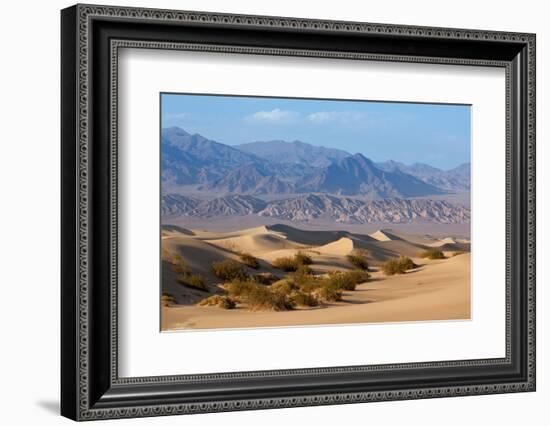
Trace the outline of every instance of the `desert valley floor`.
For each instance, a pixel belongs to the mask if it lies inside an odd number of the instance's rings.
[[[170,296],[170,303],[161,303],[161,331],[198,329],[245,328],[434,320],[461,320],[470,318],[470,242],[466,239],[417,235],[386,229],[364,234],[345,231],[305,230],[282,224],[276,224],[228,232],[192,230],[178,226],[164,225],[162,231],[162,294]],[[213,306],[198,306],[199,301],[213,295],[225,295],[224,281],[214,275],[211,264],[226,259],[240,260],[240,253],[251,253],[259,260],[258,269],[248,269],[251,274],[268,274],[284,281],[288,274],[272,266],[275,259],[293,256],[300,252],[311,258],[311,272],[320,278],[336,271],[351,271],[355,267],[348,261],[348,255],[362,249],[368,256],[370,279],[358,284],[354,291],[343,291],[341,300],[320,303],[311,307],[297,307],[281,311],[248,309],[246,303],[237,303],[232,310]],[[173,263],[174,258],[181,259],[192,272],[204,278],[206,288],[199,289],[181,284]],[[410,257],[416,266],[404,273],[387,276],[381,269],[383,262],[401,256]],[[421,257],[424,251],[436,248],[446,256],[442,259],[429,259]]]

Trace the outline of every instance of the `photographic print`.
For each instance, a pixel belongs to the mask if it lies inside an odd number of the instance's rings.
[[[161,331],[301,326],[417,321],[467,320],[471,317],[470,202],[471,111],[469,105],[238,96],[203,94],[165,93],[160,94],[161,208],[161,285]]]

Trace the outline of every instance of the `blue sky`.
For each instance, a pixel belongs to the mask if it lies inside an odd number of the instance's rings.
[[[341,149],[353,154],[358,152],[375,161],[395,160],[408,164],[417,162],[426,163],[446,170],[470,161],[470,107],[461,105],[426,104],[305,99],[294,99],[173,94],[161,94],[162,127],[178,126],[190,133],[197,133],[221,143],[232,145],[256,141],[277,140],[293,141],[298,140],[315,145]]]

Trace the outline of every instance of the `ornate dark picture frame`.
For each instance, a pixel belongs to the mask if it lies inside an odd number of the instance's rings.
[[[255,409],[529,391],[535,391],[535,35],[531,34],[253,16],[83,5],[77,5],[61,11],[62,89],[62,274],[61,303],[62,337],[61,414],[75,420],[84,420]],[[352,366],[178,376],[119,378],[117,362],[117,52],[120,47],[175,49],[371,60],[503,67],[506,71],[507,144],[506,185],[507,204],[506,221],[506,354],[505,358],[422,363]]]

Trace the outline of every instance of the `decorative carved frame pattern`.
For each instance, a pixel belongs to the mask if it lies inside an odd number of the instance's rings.
[[[77,81],[78,95],[77,127],[78,151],[77,161],[78,195],[77,241],[78,253],[77,312],[78,356],[76,389],[78,393],[76,419],[82,420],[163,415],[348,403],[528,391],[535,390],[535,38],[533,34],[347,22],[148,9],[77,5],[78,29]],[[97,17],[112,17],[134,19],[142,21],[168,21],[247,26],[265,28],[298,28],[306,30],[408,35],[426,38],[509,41],[526,44],[528,52],[527,96],[528,100],[527,132],[528,174],[526,199],[528,231],[527,262],[528,277],[527,288],[528,299],[527,348],[527,381],[474,386],[457,386],[373,392],[343,393],[294,397],[282,397],[221,401],[202,403],[176,403],[136,407],[106,408],[92,408],[89,396],[89,300],[88,296],[89,256],[89,118],[90,87],[89,83],[90,21]],[[507,62],[451,58],[405,56],[302,50],[153,42],[134,40],[111,40],[111,154],[112,158],[111,177],[111,284],[112,288],[111,309],[111,381],[115,384],[138,384],[209,380],[233,378],[294,375],[301,376],[313,373],[334,374],[350,371],[368,371],[430,367],[502,364],[510,361],[510,263],[510,166],[511,154],[509,146],[510,87],[510,67]],[[215,374],[207,375],[118,378],[117,359],[117,230],[116,213],[117,191],[117,130],[116,126],[118,49],[124,47],[209,51],[245,54],[289,55],[386,61],[438,63],[506,67],[507,151],[507,191],[506,332],[506,358],[444,362],[291,370]]]

